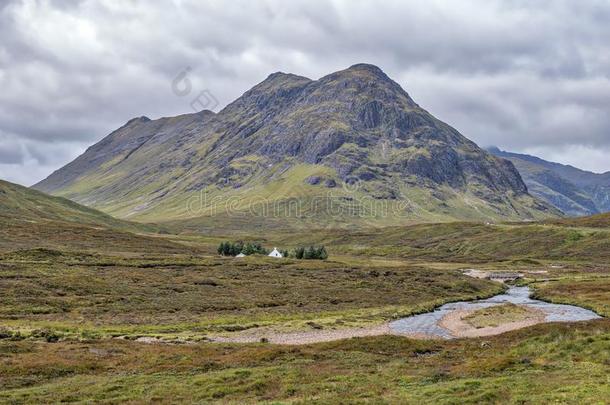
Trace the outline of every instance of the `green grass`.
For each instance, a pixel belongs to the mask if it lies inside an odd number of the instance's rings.
[[[297,244],[309,240],[332,247],[334,251],[348,255],[389,257],[427,261],[461,262],[466,263],[508,262],[533,260],[547,260],[596,263],[603,265],[610,257],[610,230],[606,229],[582,228],[578,230],[568,227],[535,223],[527,224],[505,224],[455,223],[424,224],[349,231],[329,230],[319,232],[314,236],[302,233],[294,233],[276,237],[278,243]]]
[[[43,248],[67,251],[85,251],[97,253],[111,252],[115,254],[147,254],[151,252],[162,254],[196,254],[199,250],[195,247],[179,244],[155,234],[136,234],[126,231],[106,228],[106,227],[69,222],[43,219],[32,220],[11,218],[0,215],[0,253],[21,249]]]
[[[575,218],[569,218],[558,220],[552,220],[548,221],[549,223],[556,224],[564,226],[577,227],[602,228],[610,228],[610,213],[605,213],[591,216]]]

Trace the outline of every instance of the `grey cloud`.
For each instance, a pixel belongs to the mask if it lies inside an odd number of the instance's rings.
[[[24,154],[19,144],[13,143],[4,143],[0,145],[0,164],[20,164],[24,162]]]
[[[471,0],[458,2],[430,1],[298,1],[263,0],[226,3],[210,1],[159,2],[106,0],[58,1],[41,2],[13,0],[0,6],[0,131],[14,135],[0,140],[0,159],[4,156],[4,167],[0,162],[0,176],[31,183],[67,162],[96,141],[134,116],[168,116],[191,111],[189,97],[174,96],[169,85],[175,76],[189,65],[194,97],[198,91],[209,89],[223,106],[274,71],[285,71],[315,78],[358,62],[376,63],[401,84],[419,104],[481,145],[495,145],[518,151],[535,148],[548,156],[565,157],[564,149],[577,146],[610,150],[610,60],[608,56],[610,3],[596,0],[569,1]],[[7,166],[9,151],[24,152]],[[30,176],[18,173],[18,165],[32,167]],[[609,169],[598,162],[596,170]]]

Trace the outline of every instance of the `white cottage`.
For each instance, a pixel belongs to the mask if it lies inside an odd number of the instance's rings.
[[[277,250],[278,249],[274,247],[273,251],[268,255],[270,257],[281,258],[284,256]]]
[[[236,255],[237,258],[242,258],[247,256],[243,253],[238,253],[240,254]]]

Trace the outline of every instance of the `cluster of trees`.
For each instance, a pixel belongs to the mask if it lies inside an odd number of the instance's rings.
[[[269,254],[269,250],[268,250],[258,243],[244,243],[243,241],[231,242],[221,242],[217,250],[220,255],[227,256],[236,256],[241,253],[245,255],[260,254],[265,255]],[[284,250],[280,251],[283,257],[289,257],[299,259],[315,259],[324,260],[328,258],[328,254],[324,246],[310,246],[308,247],[298,247],[291,252]]]
[[[307,247],[298,247],[293,251],[293,257],[297,259],[315,259],[324,260],[328,258],[328,254],[324,246],[317,247],[313,246]]]
[[[217,250],[220,255],[227,256],[236,256],[241,253],[245,255],[260,254],[266,255],[270,252],[261,245],[262,244],[256,243],[245,243],[242,241],[238,241],[236,242],[221,242]]]

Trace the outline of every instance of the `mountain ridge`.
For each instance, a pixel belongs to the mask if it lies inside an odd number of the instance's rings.
[[[533,219],[557,215],[556,211],[531,197],[516,168],[508,161],[494,157],[419,106],[400,85],[391,79],[378,66],[357,64],[316,80],[280,72],[273,73],[217,113],[208,111],[150,120],[144,117],[133,119],[91,147],[82,155],[33,187],[66,197],[120,217],[141,220],[177,219],[210,214],[210,207],[198,213],[187,212],[185,201],[203,191],[220,200],[240,200],[234,204],[237,210],[251,210],[252,201],[263,198],[268,201],[309,200],[333,193],[344,207],[346,201],[368,198],[386,201],[393,206],[403,205],[402,217],[413,220],[490,219]],[[320,213],[321,221],[345,222],[346,218],[328,218],[328,213]],[[353,184],[357,187],[338,187]]]
[[[545,160],[535,156],[504,151],[496,147],[491,147],[487,150],[495,155],[511,161],[519,171],[530,191],[533,195],[551,204],[571,216],[585,216],[598,214],[610,211],[610,172],[600,173],[589,172],[575,167]]]

